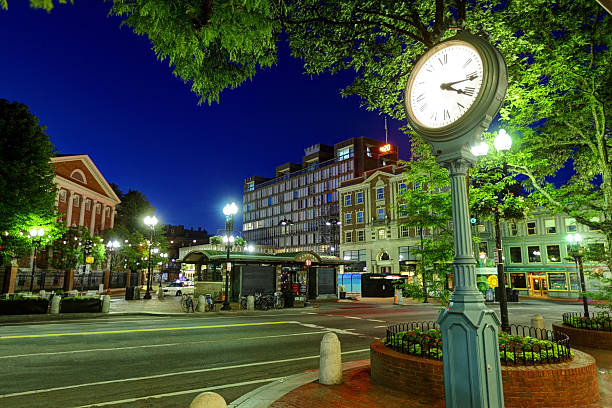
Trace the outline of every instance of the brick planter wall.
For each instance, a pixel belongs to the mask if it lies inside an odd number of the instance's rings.
[[[571,362],[537,366],[502,366],[502,378],[504,390],[504,400],[506,408],[523,407],[585,407],[600,401],[594,357],[574,349],[574,358]],[[440,395],[440,404],[435,406],[444,406],[444,386],[442,362],[399,353],[384,346],[381,340],[374,340],[370,346],[371,370],[371,379],[373,383],[387,386],[420,398]]]
[[[612,350],[612,332],[601,331],[577,328],[572,327],[559,322],[553,324],[553,329],[564,333],[568,335],[570,339],[570,344],[573,346],[579,346],[595,348],[599,349]]]

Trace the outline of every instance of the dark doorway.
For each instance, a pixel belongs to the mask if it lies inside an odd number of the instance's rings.
[[[395,280],[385,279],[386,275],[376,274],[362,274],[362,297],[393,297],[395,291],[393,283],[395,282]]]

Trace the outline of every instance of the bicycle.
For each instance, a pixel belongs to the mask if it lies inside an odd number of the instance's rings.
[[[211,295],[210,294],[206,294],[205,297],[205,312],[210,312],[215,310],[214,302]]]
[[[240,300],[239,308],[245,310],[247,309],[247,298],[246,296],[242,296],[241,295]]]
[[[182,308],[184,312],[188,313],[191,308],[191,312],[194,312],[195,310],[194,306],[193,295],[189,294],[184,294],[182,295],[181,304]]]
[[[281,292],[275,292],[274,295],[273,303],[273,307],[276,309],[280,309],[284,308],[284,301]]]

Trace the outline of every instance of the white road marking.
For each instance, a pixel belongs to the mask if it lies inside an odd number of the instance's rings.
[[[304,323],[296,321],[288,321],[285,323],[290,323],[297,324],[304,327],[319,329],[323,329],[332,332],[339,334],[360,335],[360,333],[354,333],[350,331],[341,329],[331,328],[317,325],[313,324]]]
[[[221,389],[256,384],[275,381],[287,377],[273,377],[275,378],[270,378],[231,384],[195,389],[153,395],[142,397],[138,397],[120,400],[110,401],[79,406],[74,408],[83,408],[96,407],[120,404],[130,403],[142,400],[164,398],[188,394],[192,394]]]
[[[285,359],[260,362],[248,363],[231,366],[217,367],[194,370],[190,370],[177,372],[139,377],[135,377],[81,384],[33,390],[0,395],[0,399],[5,398],[27,395],[37,394],[76,388],[127,382],[140,381],[179,375],[182,376],[189,374],[193,374],[213,371],[217,371],[240,368],[283,363],[312,359],[319,359],[321,355],[312,355],[314,356],[297,357]],[[369,352],[370,348],[343,352],[340,354],[351,354],[365,352]]]
[[[378,326],[373,327],[375,328],[385,328],[388,326],[386,325],[382,325]]]
[[[383,320],[372,319],[366,319],[366,320],[374,322],[387,322]]]
[[[363,320],[363,318],[354,316],[343,316],[343,317],[351,319],[356,319]]]
[[[206,340],[187,342],[167,343],[150,345],[130,346],[110,348],[104,348],[81,350],[62,351],[25,354],[2,356],[0,356],[0,359],[50,355],[65,354],[84,353],[104,351],[126,350],[130,349],[149,348],[175,346],[180,346],[189,344],[208,343],[260,339],[309,335],[326,333],[329,331],[325,330],[326,331],[321,331],[302,333],[285,334],[279,335],[259,336],[253,337],[227,338],[220,340]]]

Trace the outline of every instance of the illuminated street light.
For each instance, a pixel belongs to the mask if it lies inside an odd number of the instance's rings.
[[[151,295],[150,292],[152,288],[151,285],[152,285],[151,278],[152,280],[151,271],[151,251],[152,247],[155,228],[159,220],[154,216],[146,216],[144,220],[145,225],[149,226],[150,230],[150,235],[151,237],[149,247],[148,266],[147,285],[146,292],[143,299],[151,299]]]
[[[223,237],[223,241],[226,246],[226,265],[225,288],[225,294],[221,310],[231,310],[229,299],[229,282],[231,266],[230,259],[230,251],[235,239],[231,234],[233,230],[233,216],[237,213],[238,209],[237,205],[233,202],[230,204],[226,204],[223,209],[223,213],[226,217],[226,233]]]
[[[582,236],[578,233],[567,235],[567,240],[569,243],[569,249],[570,254],[574,259],[579,270],[579,274],[580,278],[584,313],[584,317],[589,318],[588,301],[586,294],[586,288],[584,276],[583,264],[584,248],[581,243],[582,241]]]
[[[35,273],[37,254],[37,249],[40,244],[45,232],[43,228],[32,228],[29,232],[29,236],[31,237],[34,245],[34,251],[32,269],[30,287],[30,292],[34,291],[33,290],[33,285]],[[44,282],[43,285],[44,287]]]

